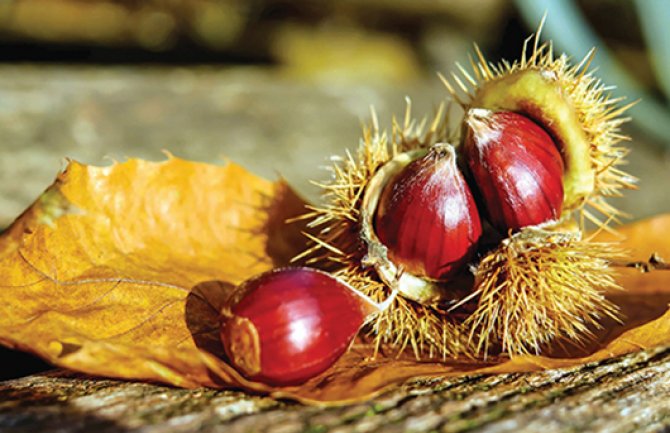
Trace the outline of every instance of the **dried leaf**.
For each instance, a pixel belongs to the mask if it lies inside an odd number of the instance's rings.
[[[135,160],[98,169],[72,162],[53,184],[0,238],[0,343],[38,354],[55,365],[102,376],[158,381],[185,387],[207,386],[214,387],[236,386],[316,404],[329,404],[363,400],[416,376],[450,376],[471,373],[522,372],[581,364],[659,345],[670,344],[670,272],[642,273],[633,269],[622,269],[620,280],[628,292],[611,296],[627,317],[622,325],[609,320],[588,347],[559,347],[547,356],[521,356],[511,360],[418,362],[411,358],[379,355],[373,360],[370,346],[359,340],[330,370],[300,386],[273,388],[250,382],[239,376],[227,363],[218,335],[219,312],[231,290],[242,280],[270,268],[287,264],[290,257],[304,247],[299,225],[285,225],[285,219],[302,213],[304,203],[284,182],[268,183],[232,163],[221,167],[170,158],[161,164]],[[670,229],[670,216],[662,216],[623,228],[627,247],[641,260],[655,252],[670,258],[670,245],[661,234]]]
[[[284,182],[272,183],[256,177],[234,164],[219,167],[171,158],[161,164],[135,160],[98,169],[72,162],[50,188],[3,235],[0,242],[0,341],[4,344],[33,352],[57,365],[98,375],[163,381],[181,386],[216,385],[230,377],[212,378],[197,345],[198,337],[218,328],[219,304],[230,288],[252,275],[287,263],[302,239],[297,226],[280,229],[286,218],[302,213],[303,203]],[[199,283],[208,280],[224,281],[226,285],[208,301],[191,289]]]

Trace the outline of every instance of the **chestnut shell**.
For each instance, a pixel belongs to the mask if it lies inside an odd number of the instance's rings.
[[[308,268],[286,268],[267,272],[243,283],[235,294],[230,311],[224,312],[221,330],[221,338],[228,357],[237,370],[249,379],[275,386],[297,385],[325,371],[346,351],[369,313],[375,311],[376,306],[350,287],[327,273]]]
[[[389,258],[409,273],[435,280],[447,280],[455,276],[474,255],[482,230],[481,222],[475,201],[469,187],[457,166],[453,145],[440,144],[433,147],[428,154],[411,162],[391,180],[382,193],[375,219],[375,231],[379,239],[388,249]]]
[[[486,215],[494,227],[504,233],[558,219],[561,214],[564,195],[563,184],[564,163],[558,148],[550,135],[539,125],[524,115],[507,111],[497,112],[481,109],[470,109],[466,120],[467,130],[464,148],[464,152],[477,189],[486,211]]]

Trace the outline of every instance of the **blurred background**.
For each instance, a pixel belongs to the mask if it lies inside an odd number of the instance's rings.
[[[592,46],[599,46],[595,64],[606,83],[618,85],[611,92],[641,101],[630,113],[634,120],[624,128],[632,138],[629,171],[641,179],[640,188],[615,203],[638,219],[670,210],[667,192],[670,181],[670,116],[667,103],[670,92],[670,4],[664,0],[209,0],[0,0],[0,228],[7,225],[49,185],[68,157],[95,165],[135,157],[161,161],[164,149],[182,158],[218,163],[231,159],[268,178],[283,175],[307,198],[319,199],[308,179],[323,179],[328,156],[357,146],[361,122],[367,121],[371,104],[376,108],[382,125],[389,126],[392,114],[403,114],[406,95],[411,98],[416,115],[430,114],[447,96],[435,73],[451,71],[456,60],[464,64],[476,41],[490,60],[517,59],[524,39],[534,31],[546,11],[544,38],[579,61]],[[31,357],[0,348],[0,379],[19,376],[47,367]]]

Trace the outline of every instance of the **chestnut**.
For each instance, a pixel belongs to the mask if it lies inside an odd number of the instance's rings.
[[[368,316],[383,310],[392,300],[392,296],[383,304],[377,304],[345,283],[327,273],[313,269],[295,267],[269,271],[244,282],[233,294],[228,307],[222,314],[221,339],[230,362],[242,375],[251,380],[274,386],[287,386],[300,384],[328,369],[348,348]]]
[[[494,112],[489,110],[475,108],[468,111],[466,118],[466,136],[463,150],[470,170],[488,219],[498,230],[504,233],[558,219],[561,214],[564,195],[563,184],[564,163],[560,152],[551,136],[539,125],[525,115],[509,111]]]
[[[382,191],[375,217],[375,232],[381,243],[388,247],[388,257],[405,271],[417,276],[435,280],[447,280],[456,275],[473,256],[482,231],[479,214],[472,194],[456,163],[456,155],[452,145],[439,143],[433,146],[426,155],[412,161],[391,179]]]

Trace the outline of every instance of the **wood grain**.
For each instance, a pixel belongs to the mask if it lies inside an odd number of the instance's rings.
[[[331,432],[454,432],[477,431],[494,433],[507,432],[655,432],[670,431],[670,346],[578,367],[529,374],[479,375],[448,379],[414,380],[402,388],[365,403],[341,407],[322,409],[250,395],[233,390],[219,391],[208,389],[183,390],[149,384],[98,379],[59,370],[0,383],[0,431],[10,433],[41,431],[66,433],[88,431],[102,432],[127,431],[148,433],[165,432],[263,432],[286,433],[303,431],[312,433]]]

